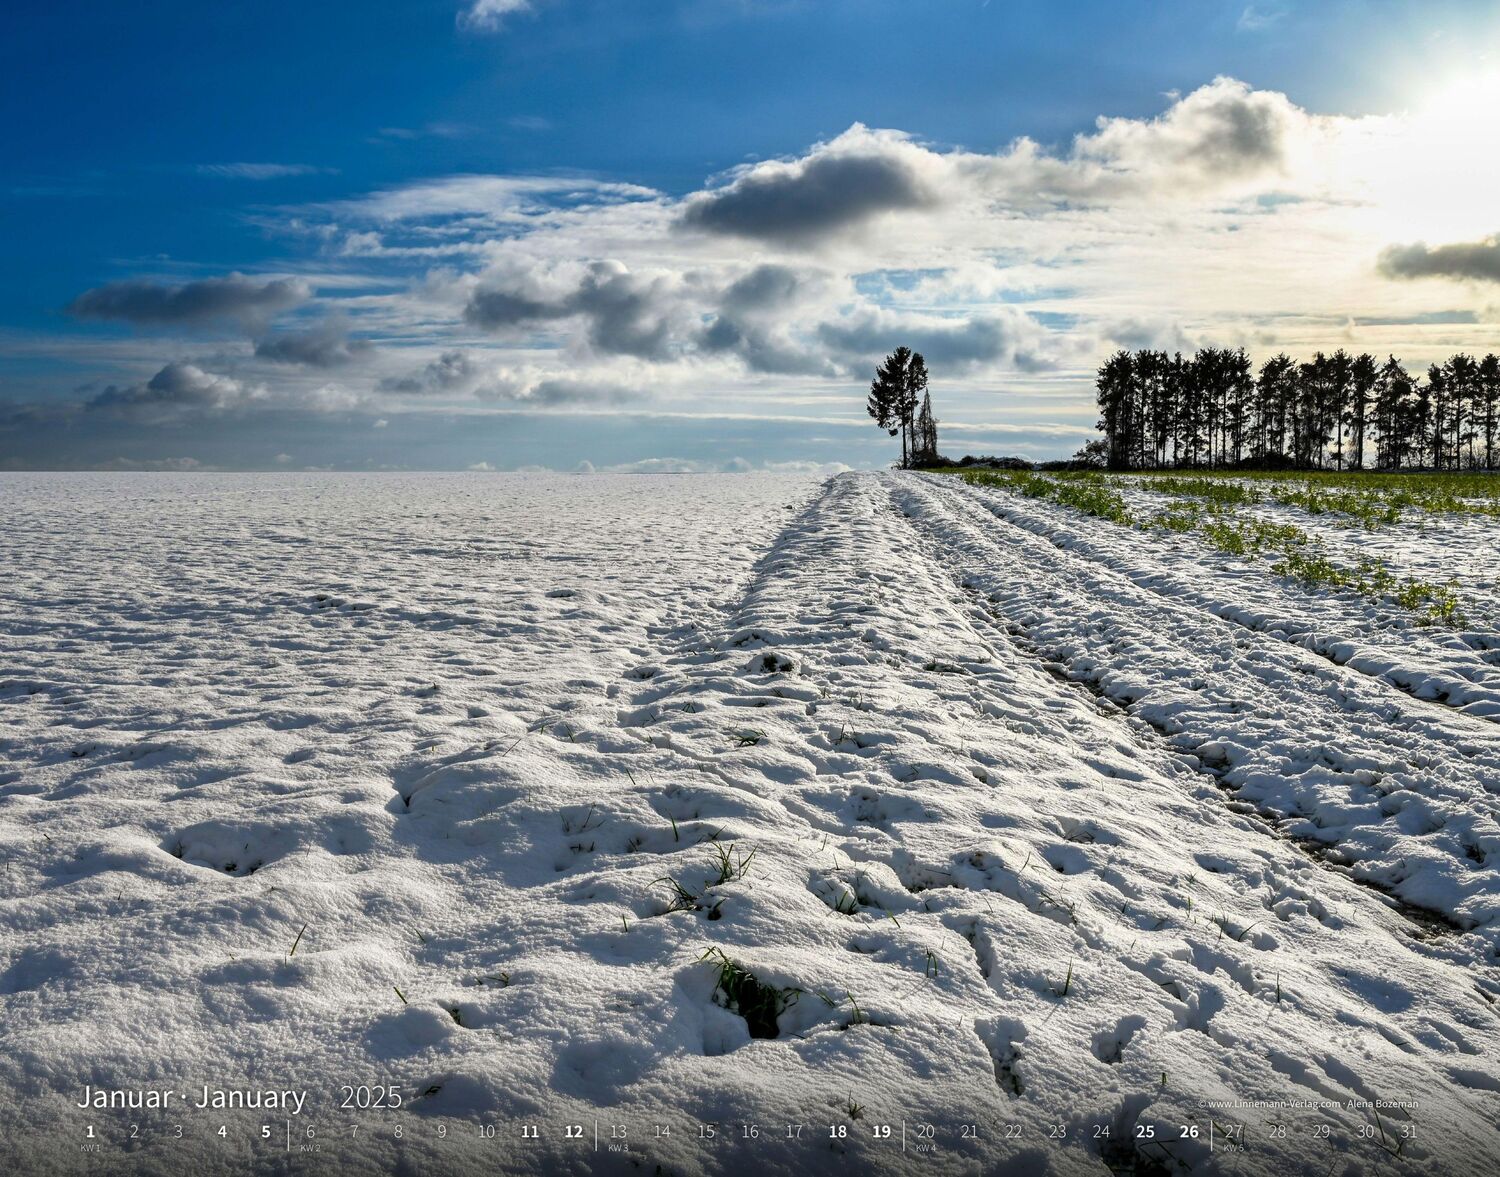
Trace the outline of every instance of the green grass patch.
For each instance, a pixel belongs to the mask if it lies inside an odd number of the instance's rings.
[[[1184,534],[1196,531],[1202,522],[1205,511],[1202,503],[1192,500],[1175,500],[1145,520],[1145,526],[1152,528],[1159,528],[1173,533]]]
[[[1201,529],[1204,536],[1215,549],[1228,554],[1247,557],[1259,555],[1263,550],[1286,551],[1297,549],[1314,542],[1312,537],[1293,525],[1272,523],[1255,519],[1242,519],[1232,516],[1218,516],[1202,524]]]
[[[715,946],[706,950],[700,959],[716,970],[717,976],[713,997],[727,1009],[745,1018],[751,1037],[773,1039],[779,1036],[778,1017],[798,999],[802,990],[795,987],[780,988],[765,984]]]
[[[1013,491],[1027,497],[1048,501],[1072,508],[1090,516],[1102,518],[1121,525],[1129,525],[1132,520],[1125,500],[1105,476],[1086,472],[1062,472],[1055,475],[1046,475],[1025,471],[967,471],[961,475],[968,484],[979,486],[994,486]]]
[[[1276,556],[1271,572],[1293,578],[1305,587],[1344,592],[1407,610],[1425,625],[1456,627],[1466,624],[1454,583],[1440,584],[1399,576],[1380,560],[1365,557],[1352,566],[1331,561],[1317,538],[1297,526],[1238,515],[1235,508],[1270,502],[1301,508],[1313,515],[1335,514],[1358,520],[1367,530],[1400,522],[1404,509],[1500,515],[1500,476],[1474,474],[1391,475],[1356,472],[1243,473],[1181,472],[1167,474],[1109,475],[1078,471],[1054,472],[963,470],[959,474],[969,485],[995,487],[1072,508],[1118,525],[1181,534],[1199,534],[1215,551],[1247,559]],[[1175,498],[1150,516],[1134,518],[1118,487],[1131,484]]]
[[[1228,506],[1244,506],[1263,501],[1301,508],[1313,515],[1333,514],[1353,518],[1369,529],[1396,524],[1411,510],[1435,514],[1464,514],[1500,517],[1500,475],[1477,473],[1387,474],[1362,472],[1308,471],[1294,472],[1186,471],[1182,472],[1115,475],[1116,480],[1160,493],[1209,501]]]
[[[1162,476],[1147,476],[1139,479],[1139,484],[1145,488],[1160,493],[1176,496],[1207,500],[1226,506],[1243,506],[1260,502],[1263,496],[1254,486],[1238,481],[1230,481],[1200,474],[1196,475]]]
[[[1320,552],[1286,551],[1272,571],[1295,578],[1307,587],[1326,588],[1350,592],[1372,599],[1392,602],[1412,612],[1426,625],[1457,627],[1465,623],[1453,584],[1440,585],[1411,578],[1398,577],[1379,561],[1366,558],[1353,568],[1335,565]]]

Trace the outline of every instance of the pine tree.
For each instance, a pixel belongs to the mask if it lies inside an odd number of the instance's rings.
[[[1346,422],[1352,439],[1353,451],[1350,464],[1352,469],[1362,469],[1364,465],[1366,428],[1370,412],[1371,394],[1377,379],[1377,369],[1374,357],[1365,352],[1353,358],[1350,370],[1350,394],[1346,416]]]
[[[1394,355],[1379,365],[1371,354],[1320,353],[1301,364],[1284,354],[1268,358],[1254,374],[1244,349],[1200,348],[1190,359],[1157,351],[1115,352],[1098,370],[1096,386],[1103,440],[1098,448],[1113,469],[1144,469],[1171,466],[1231,467],[1247,459],[1266,465],[1288,463],[1297,468],[1363,469],[1368,464],[1392,470],[1416,466],[1494,469],[1500,462],[1500,355],[1488,354],[1481,361],[1460,352],[1429,368],[1425,382],[1413,378]]]
[[[1476,464],[1473,449],[1476,434],[1473,425],[1474,408],[1478,398],[1478,368],[1471,356],[1460,353],[1452,356],[1443,367],[1448,394],[1449,434],[1448,446],[1454,468]]]
[[[1429,421],[1430,427],[1431,463],[1434,469],[1444,469],[1448,420],[1448,391],[1446,374],[1442,366],[1433,363],[1428,369],[1427,389],[1430,406]]]
[[[911,356],[910,349],[903,346],[896,349],[877,370],[867,401],[867,411],[880,427],[888,432],[890,436],[902,435],[902,466],[906,467],[908,456],[904,426],[905,422],[901,414]]]
[[[934,462],[937,457],[937,423],[932,412],[930,393],[924,391],[922,402],[917,415],[915,432],[916,442],[916,453],[913,460],[920,464]]]
[[[907,461],[910,466],[915,460],[921,440],[915,427],[915,415],[922,398],[927,394],[929,376],[923,356],[919,353],[911,353],[901,398],[899,403],[907,444]]]
[[[1412,379],[1400,362],[1392,354],[1380,368],[1374,385],[1373,418],[1377,440],[1376,466],[1383,469],[1398,469],[1407,463],[1411,448],[1413,421],[1416,411],[1415,389]]]
[[[1257,388],[1264,440],[1263,445],[1257,456],[1263,457],[1272,456],[1279,458],[1286,456],[1289,438],[1288,433],[1291,417],[1294,411],[1297,386],[1295,362],[1286,354],[1279,354],[1264,362],[1260,370]]]
[[[1212,414],[1208,389],[1212,360],[1206,351],[1200,350],[1191,359],[1185,360],[1179,355],[1176,359],[1181,412],[1179,419],[1182,454],[1185,465],[1194,466],[1211,463],[1211,436]]]
[[[1168,465],[1168,447],[1174,440],[1177,409],[1169,359],[1164,351],[1143,351],[1138,353],[1136,361],[1139,392],[1146,406],[1146,412],[1149,423],[1149,435],[1142,443],[1149,446],[1149,458],[1147,464],[1158,468]]]
[[[1328,357],[1321,352],[1317,352],[1311,361],[1304,361],[1298,366],[1293,435],[1292,460],[1300,468],[1311,468],[1315,462],[1320,466],[1326,445],[1327,431],[1323,423],[1323,415],[1327,398],[1325,390],[1329,364]]]
[[[1115,353],[1100,368],[1096,379],[1097,399],[1102,414],[1097,426],[1105,436],[1108,449],[1107,465],[1112,469],[1131,469],[1129,404],[1134,380],[1135,362],[1130,354],[1123,350]]]
[[[936,430],[927,393],[929,376],[924,357],[904,346],[895,349],[877,369],[867,400],[867,413],[892,436],[901,435],[901,468],[910,468],[921,457],[936,452]],[[918,405],[923,405],[927,420],[919,422],[917,415]]]
[[[1346,351],[1339,349],[1328,361],[1326,384],[1323,389],[1324,399],[1321,408],[1321,418],[1324,424],[1323,443],[1319,450],[1326,449],[1327,439],[1331,434],[1335,441],[1333,454],[1337,470],[1344,470],[1346,456],[1344,442],[1345,429],[1348,419],[1351,394],[1353,361]]]
[[[1477,372],[1477,401],[1478,419],[1483,439],[1483,462],[1485,470],[1493,470],[1495,466],[1497,431],[1500,426],[1500,357],[1491,352],[1481,360]]]
[[[1163,352],[1157,354],[1161,362],[1162,374],[1166,398],[1174,407],[1171,414],[1172,420],[1173,441],[1172,466],[1177,466],[1188,461],[1188,439],[1191,427],[1190,410],[1191,361],[1187,360],[1180,352],[1175,352],[1169,360]]]
[[[1432,391],[1430,384],[1414,383],[1414,393],[1409,414],[1407,416],[1411,451],[1421,464],[1428,455],[1427,447],[1433,418]]]
[[[1239,464],[1243,457],[1256,389],[1251,361],[1242,347],[1233,353],[1224,352],[1227,398],[1225,415],[1231,464]]]

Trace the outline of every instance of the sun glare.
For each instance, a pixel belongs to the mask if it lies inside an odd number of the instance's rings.
[[[1500,232],[1500,212],[1493,197],[1500,180],[1500,71],[1493,70],[1446,83],[1404,115],[1394,117],[1391,124],[1393,139],[1373,146],[1364,161],[1382,226],[1395,239],[1420,239],[1435,243],[1471,239]]]

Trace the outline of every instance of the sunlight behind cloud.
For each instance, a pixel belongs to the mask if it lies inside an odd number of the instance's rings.
[[[1500,175],[1500,71],[1490,71],[1446,83],[1411,112],[1389,121],[1390,136],[1378,135],[1366,140],[1357,162],[1370,189],[1377,210],[1376,227],[1393,240],[1459,241],[1488,235],[1500,229],[1500,210],[1495,201]]]

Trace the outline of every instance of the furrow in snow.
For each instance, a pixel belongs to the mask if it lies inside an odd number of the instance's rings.
[[[1059,683],[992,625],[958,585],[948,551],[890,508],[888,483],[867,475],[836,479],[764,559],[722,632],[658,664],[621,719],[726,781],[785,807],[788,830],[808,832],[801,854],[775,854],[765,869],[821,902],[823,914],[770,942],[752,942],[746,960],[826,993],[830,973],[886,1027],[940,1050],[950,1019],[971,1027],[987,1053],[993,1086],[967,1090],[985,1114],[1043,1127],[1049,1109],[1070,1102],[1079,1123],[1114,1120],[1117,1135],[1141,1118],[1167,1114],[1179,1095],[1161,1087],[1164,1072],[1232,1098],[1296,1083],[1322,1095],[1399,1085],[1402,1071],[1424,1074],[1465,1136],[1483,1150],[1486,1102],[1423,1056],[1407,1033],[1371,1046],[1370,974],[1347,972],[1351,951],[1420,989],[1451,994],[1483,1037],[1494,1035],[1464,968],[1411,948],[1385,904],[1256,831],[1177,755],[1157,751],[1074,687]],[[1368,1055],[1362,1078],[1300,1044],[1344,1040]],[[931,951],[939,974],[914,987],[900,978],[922,960]],[[736,898],[745,926],[770,898],[752,888]],[[1262,1156],[1253,1169],[1297,1171],[1301,1156]],[[1263,1022],[1285,1020],[1266,1059]],[[1282,1003],[1283,979],[1301,993],[1294,1012]],[[826,1033],[817,1022],[803,1031],[816,1042]],[[1226,1081],[1226,1051],[1239,1077]]]
[[[1186,604],[1177,604],[1124,575],[1010,520],[1010,505],[956,486],[905,479],[893,483],[893,493],[951,553],[969,583],[987,593],[1028,638],[1172,737],[1178,745],[1222,767],[1222,776],[1243,798],[1284,817],[1286,833],[1317,839],[1366,877],[1415,906],[1436,910],[1462,926],[1482,930],[1500,915],[1495,871],[1500,859],[1495,790],[1500,779],[1500,739],[1488,725],[1446,712],[1430,714],[1388,687]],[[1477,941],[1475,952],[1493,959],[1494,929]]]
[[[1222,618],[1291,643],[1337,663],[1393,684],[1416,698],[1456,709],[1472,717],[1500,720],[1500,670],[1493,661],[1500,637],[1491,632],[1446,631],[1415,625],[1401,609],[1362,601],[1349,595],[1299,590],[1266,569],[1208,549],[1198,537],[1152,533],[1080,519],[1067,509],[984,487],[966,487],[966,492],[1000,510],[1008,520],[1104,566],[1112,567],[1138,584],[1178,603],[1190,603]],[[1473,540],[1489,551],[1490,561],[1500,559],[1500,550],[1480,531]],[[1440,583],[1448,578],[1426,569],[1427,575]],[[1127,497],[1138,503],[1146,495],[1136,490]],[[1166,496],[1148,496],[1159,504]]]

